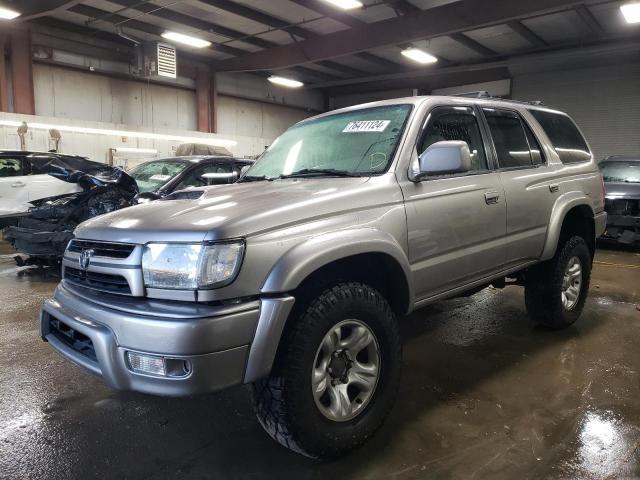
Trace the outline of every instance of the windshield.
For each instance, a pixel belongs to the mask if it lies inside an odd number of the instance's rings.
[[[605,183],[606,182],[640,183],[640,161],[609,161],[601,164],[600,166]]]
[[[393,105],[389,106],[357,110],[328,116],[300,123],[292,127],[277,139],[273,143],[247,172],[242,180],[280,178],[290,176],[337,175],[354,176],[366,176],[385,172],[392,159],[412,105]]]
[[[155,192],[172,178],[184,170],[189,165],[185,162],[171,161],[157,161],[144,163],[132,169],[129,173],[136,181],[141,193],[148,192]]]

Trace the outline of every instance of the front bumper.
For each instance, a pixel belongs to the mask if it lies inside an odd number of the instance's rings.
[[[212,306],[186,302],[167,302],[137,298],[113,299],[112,295],[99,295],[63,284],[56,289],[54,298],[46,301],[41,310],[40,325],[42,338],[65,358],[102,379],[112,388],[168,396],[182,396],[219,390],[239,384],[251,382],[267,374],[270,370],[282,329],[293,303],[293,298],[288,296]],[[137,373],[132,370],[126,356],[127,351],[183,361],[190,367],[178,376],[165,376]]]

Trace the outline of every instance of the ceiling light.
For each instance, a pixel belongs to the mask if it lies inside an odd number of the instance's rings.
[[[162,33],[163,38],[197,48],[203,48],[208,47],[212,45],[209,41],[202,39],[179,33],[170,31]]]
[[[416,48],[407,48],[401,52],[404,56],[416,62],[423,64],[428,64],[435,63],[439,60],[436,57],[420,49]]]
[[[640,2],[636,2],[634,3],[630,3],[620,6],[620,10],[621,10],[627,22],[628,23],[632,24],[636,23],[640,23]]]
[[[353,9],[362,7],[364,5],[360,1],[356,0],[325,0],[326,2],[345,10]]]
[[[302,82],[284,77],[276,76],[271,76],[267,79],[272,83],[291,88],[298,88],[304,86],[303,82]]]
[[[11,20],[16,18],[20,16],[21,15],[20,13],[6,8],[0,7],[0,19]]]

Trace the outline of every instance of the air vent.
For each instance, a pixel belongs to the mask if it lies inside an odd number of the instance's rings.
[[[157,46],[157,75],[176,79],[177,76],[177,64],[176,49],[170,45],[158,43]]]

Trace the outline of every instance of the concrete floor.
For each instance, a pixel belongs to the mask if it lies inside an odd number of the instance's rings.
[[[41,302],[51,294],[57,280],[15,268],[8,258],[0,258],[0,478],[22,479],[151,478],[354,478],[363,479],[576,478],[597,479],[640,478],[640,310],[640,253],[600,250],[597,255],[591,294],[582,318],[575,326],[559,333],[532,327],[526,317],[521,288],[488,289],[471,298],[441,302],[404,318],[405,366],[399,399],[393,413],[377,436],[358,452],[336,462],[320,464],[288,452],[266,437],[253,417],[247,390],[240,387],[223,393],[188,399],[167,399],[113,391],[57,356],[38,336],[36,317]]]

